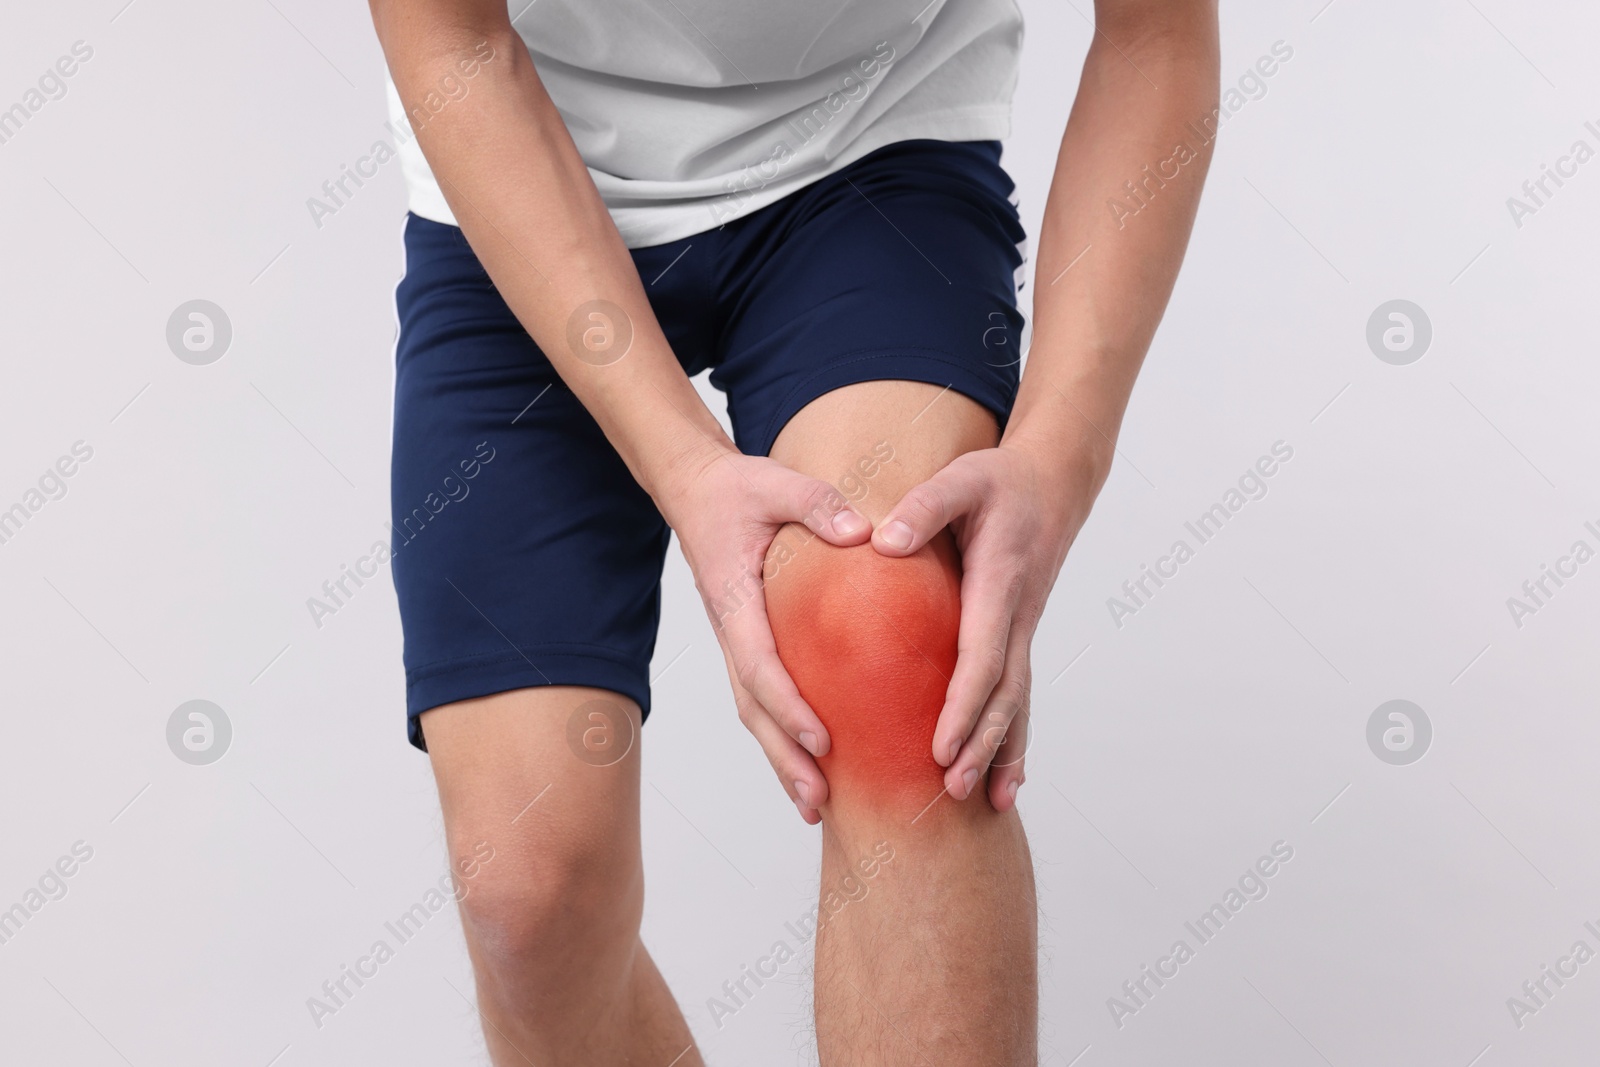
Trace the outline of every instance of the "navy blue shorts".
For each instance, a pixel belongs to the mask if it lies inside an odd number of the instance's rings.
[[[562,684],[608,688],[650,709],[648,673],[660,617],[660,581],[670,530],[599,429],[504,302],[458,228],[412,215],[405,224],[406,271],[396,293],[399,321],[392,472],[392,568],[403,623],[409,739],[425,749],[417,716],[435,706],[521,687]],[[655,314],[687,373],[711,370],[710,382],[725,393],[736,443],[747,454],[767,454],[784,424],[808,403],[831,390],[867,380],[900,379],[950,386],[986,407],[1003,425],[1016,393],[1022,320],[1015,303],[1023,233],[997,142],[906,141],[888,146],[766,208],[708,232],[631,252]]]

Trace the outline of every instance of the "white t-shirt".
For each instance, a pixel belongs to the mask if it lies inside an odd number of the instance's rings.
[[[997,140],[1007,137],[1024,27],[1014,0],[508,0],[515,25],[628,247],[647,247],[703,232],[765,206],[885,145],[908,139]],[[413,212],[438,222],[455,221],[415,138],[406,138],[398,149]],[[394,125],[426,123],[472,92],[472,76],[458,75],[415,106],[408,120],[391,81],[388,90]]]

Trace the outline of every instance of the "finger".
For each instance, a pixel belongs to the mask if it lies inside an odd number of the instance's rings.
[[[904,556],[916,551],[958,517],[974,510],[982,500],[982,482],[958,459],[907,492],[874,531],[873,544],[881,553],[892,556]]]
[[[961,801],[972,794],[981,776],[990,769],[1001,752],[1007,749],[1013,729],[1020,726],[1025,734],[1031,679],[1027,640],[1018,639],[1008,649],[1004,675],[985,704],[978,723],[945,775],[945,781],[953,798]],[[996,769],[1005,784],[1011,780],[1008,765]],[[1008,753],[1008,758],[1020,758],[1020,749]],[[991,774],[991,795],[997,784]],[[1020,742],[1025,749],[1025,736]]]
[[[1015,806],[1018,788],[1026,781],[1025,757],[1032,740],[1030,700],[1011,721],[1003,740],[990,765],[988,784],[990,803],[997,812],[1006,812]]]
[[[749,692],[741,686],[730,668],[730,680],[740,720],[757,740],[785,791],[795,805],[803,820],[812,825],[820,821],[819,807],[827,802],[828,794],[827,782],[811,755],[778,726]]]
[[[872,530],[870,522],[852,507],[838,490],[824,481],[789,471],[780,486],[781,497],[771,518],[778,521],[803,523],[812,533],[839,547],[849,547],[863,543],[870,538]]]
[[[981,711],[1005,673],[1008,659],[1008,642],[1020,588],[1017,580],[999,576],[979,559],[962,577],[957,660],[934,733],[933,757],[942,766],[949,768],[973,731]]]
[[[725,617],[721,635],[726,642],[725,650],[731,662],[734,679],[788,735],[814,756],[826,755],[830,746],[829,734],[819,718],[800,694],[778,655],[766,612],[763,592],[758,585],[749,599],[738,611]]]

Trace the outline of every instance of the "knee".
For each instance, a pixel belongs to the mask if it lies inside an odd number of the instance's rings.
[[[923,806],[941,791],[943,770],[932,758],[932,738],[956,660],[960,609],[960,574],[954,545],[946,535],[908,558],[884,557],[867,544],[845,550],[814,541],[767,582],[768,610],[779,654],[800,691],[830,732],[831,750],[819,762],[834,802]]]
[[[463,925],[481,964],[497,979],[520,985],[562,981],[587,962],[599,964],[612,954],[608,949],[630,950],[638,934],[643,898],[642,873],[636,863],[579,832],[566,836],[530,835],[503,842],[499,849],[470,834],[459,839],[473,842],[456,850],[456,884]]]

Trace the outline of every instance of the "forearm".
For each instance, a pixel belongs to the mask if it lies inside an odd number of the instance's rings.
[[[1006,436],[1007,444],[1025,444],[1078,471],[1092,498],[1109,470],[1116,438],[1134,381],[1169,298],[1190,234],[1210,157],[1218,90],[1217,28],[1214,7],[1209,3],[1173,3],[1156,16],[1105,11],[1120,5],[1102,2],[1097,30],[1063,139],[1042,226],[1034,298],[1034,327],[1027,366]]]
[[[593,415],[641,485],[662,503],[668,481],[733,447],[684,374],[657,323],[632,260],[556,108],[547,95],[521,41],[507,21],[504,5],[373,4],[375,21],[400,97],[411,111],[452,76],[467,87],[417,129],[418,139],[455,217],[498,290],[568,386]],[[626,353],[571,344],[575,312],[594,299],[619,307],[626,318],[610,326],[632,331]],[[577,322],[577,335],[605,325],[586,316]],[[463,81],[458,63],[479,59],[470,81]]]

